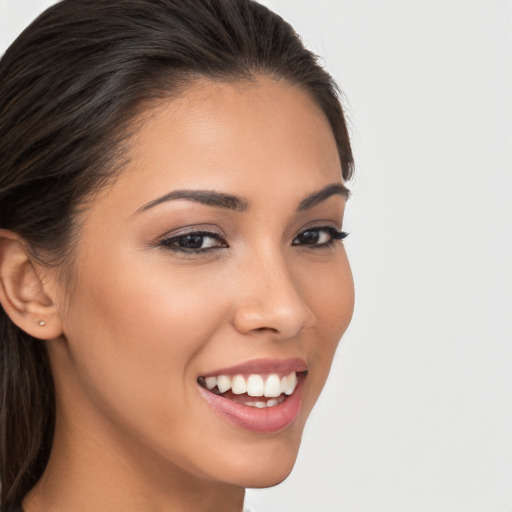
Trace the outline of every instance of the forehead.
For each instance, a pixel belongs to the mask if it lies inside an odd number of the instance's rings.
[[[250,81],[231,83],[202,80],[196,82],[180,97],[162,102],[143,113],[137,123],[138,128],[128,145],[129,158],[124,172],[115,186],[126,187],[125,191],[118,190],[127,198],[131,195],[128,189],[133,189],[147,200],[154,196],[173,189],[190,188],[213,189],[228,193],[247,196],[271,189],[297,191],[297,197],[303,197],[304,191],[317,189],[325,183],[341,182],[341,167],[333,133],[324,114],[307,92],[286,82],[263,77]]]

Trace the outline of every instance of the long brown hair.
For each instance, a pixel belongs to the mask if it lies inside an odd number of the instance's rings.
[[[10,47],[0,61],[0,227],[21,234],[38,260],[50,266],[72,261],[73,240],[77,233],[76,215],[86,199],[122,168],[121,147],[130,134],[130,123],[147,101],[177,96],[191,80],[201,77],[226,81],[249,80],[261,73],[285,81],[307,90],[326,115],[336,139],[345,180],[351,178],[353,159],[338,90],[331,77],[303,45],[291,26],[273,12],[251,0],[63,0],[38,17]],[[5,512],[20,509],[22,499],[42,475],[50,454],[55,422],[55,399],[51,370],[44,342],[31,337],[15,326],[0,307],[0,456],[1,506]]]

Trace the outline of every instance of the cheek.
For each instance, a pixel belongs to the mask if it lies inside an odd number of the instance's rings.
[[[354,284],[349,262],[344,249],[343,249],[337,258],[325,266],[318,265],[314,272],[307,273],[304,279],[303,294],[314,313],[317,321],[316,327],[322,338],[326,337],[333,340],[337,343],[350,323],[354,307]]]
[[[80,315],[71,322],[79,322],[84,310],[92,317],[98,328],[107,331],[113,331],[108,342],[126,344],[128,340],[137,341],[136,346],[149,348],[152,339],[158,339],[175,354],[182,349],[187,352],[194,351],[194,347],[209,331],[215,329],[217,320],[222,319],[220,312],[223,307],[218,291],[224,276],[199,270],[192,272],[155,263],[134,257],[132,261],[116,261],[116,265],[104,265],[100,268],[87,268],[81,278],[79,303],[75,309]],[[84,330],[88,330],[92,325],[84,326]],[[89,279],[92,274],[95,278]]]
[[[219,277],[207,279],[201,269],[191,274],[138,258],[117,258],[114,265],[104,259],[101,265],[85,265],[81,269],[77,290],[68,320],[66,334],[81,385],[96,403],[103,403],[105,411],[117,410],[119,414],[153,417],[158,417],[168,425],[172,423],[172,417],[190,392],[190,383],[196,378],[195,355],[202,350],[225,317],[225,304],[217,289]]]
[[[324,269],[318,269],[312,281],[307,288],[308,303],[315,313],[316,321],[315,331],[313,335],[307,338],[309,359],[313,369],[308,377],[311,383],[309,390],[311,394],[310,399],[311,404],[315,402],[323,387],[328,376],[337,347],[351,320],[354,307],[354,285],[349,263],[344,250],[338,260]]]

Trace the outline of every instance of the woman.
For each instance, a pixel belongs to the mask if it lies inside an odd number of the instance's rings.
[[[343,244],[342,219],[353,165],[350,143],[334,83],[283,20],[254,1],[243,0],[64,0],[41,15],[7,51],[0,64],[0,184],[1,416],[2,511],[242,511],[245,487],[269,487],[285,479],[294,465],[305,421],[325,382],[338,341],[349,324],[353,307],[353,283]]]

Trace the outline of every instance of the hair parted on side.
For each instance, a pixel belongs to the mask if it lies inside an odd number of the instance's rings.
[[[337,87],[330,75],[319,65],[315,56],[305,48],[292,27],[272,11],[252,0],[63,0],[47,10],[32,23],[10,47],[0,61],[0,228],[15,232],[24,238],[36,258],[47,265],[72,266],[72,243],[77,231],[77,215],[89,197],[122,169],[123,142],[129,140],[131,123],[147,103],[180,95],[193,80],[200,78],[233,82],[247,80],[263,75],[286,81],[307,91],[322,110],[329,122],[336,140],[344,180],[352,177],[353,161],[347,129]],[[52,377],[45,344],[20,330],[0,307],[0,457],[1,509],[5,512],[20,510],[23,497],[35,484],[44,470],[51,450],[55,419],[55,401]]]

